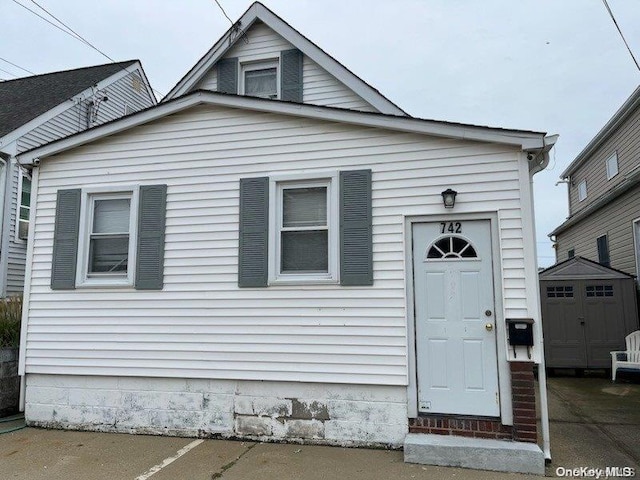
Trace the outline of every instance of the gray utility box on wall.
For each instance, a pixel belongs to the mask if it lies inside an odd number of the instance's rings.
[[[545,360],[547,368],[611,368],[611,360],[610,351],[624,350],[625,345],[624,340],[626,335],[638,329],[638,318],[635,281],[632,276],[581,257],[575,257],[543,270],[539,275],[544,341]]]

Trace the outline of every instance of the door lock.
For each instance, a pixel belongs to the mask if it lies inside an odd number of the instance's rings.
[[[485,327],[487,331],[492,331],[493,329],[493,324],[491,323],[487,323],[486,322]]]
[[[490,317],[492,315],[492,311],[490,310],[486,310],[485,312],[485,316]]]

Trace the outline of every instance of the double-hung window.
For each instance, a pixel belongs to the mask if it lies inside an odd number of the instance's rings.
[[[133,284],[133,272],[135,264],[136,224],[137,199],[135,190],[118,192],[87,192],[83,203],[84,211],[81,217],[84,221],[84,229],[81,222],[81,233],[80,238],[82,254],[78,256],[78,285],[105,285],[124,286]]]
[[[245,95],[252,96],[275,99],[279,98],[279,84],[278,59],[242,64],[242,73],[241,77],[243,87],[241,92]]]
[[[587,197],[587,183],[586,179],[581,181],[578,185],[578,199],[580,202],[585,200]]]
[[[27,240],[28,236],[31,198],[31,180],[28,176],[21,172],[20,175],[20,201],[17,224],[17,238],[21,240]]]
[[[273,209],[275,224],[272,256],[271,283],[296,282],[337,282],[336,250],[337,238],[337,204],[335,178],[274,182],[275,204]]]

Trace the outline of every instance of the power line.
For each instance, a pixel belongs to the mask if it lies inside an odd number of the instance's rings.
[[[11,0],[15,3],[19,5],[61,31],[91,48],[109,60],[113,63],[117,63],[115,60],[95,46],[50,12],[39,4],[34,0],[31,0],[35,5],[51,17],[61,24],[65,29],[52,22],[35,11],[29,8],[16,0]],[[149,85],[152,91],[159,95],[162,99],[164,95]],[[123,67],[122,70],[131,73],[127,69]]]
[[[1,60],[24,71],[33,75],[37,75],[35,73],[16,64],[4,58],[0,57],[0,61]]]
[[[4,69],[0,68],[0,72],[1,71],[5,73],[14,77],[16,77],[16,75]]]
[[[604,5],[606,8],[610,16],[620,35],[626,47],[636,66],[640,72],[640,65],[634,55],[618,24],[616,19],[613,13],[608,4],[607,0],[602,0]]]
[[[220,0],[214,0],[224,15],[229,21],[231,24],[232,26],[234,23],[231,19],[227,14],[219,1]]]

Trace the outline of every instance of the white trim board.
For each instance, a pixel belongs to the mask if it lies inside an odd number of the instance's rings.
[[[197,105],[208,105],[243,109],[352,124],[441,137],[519,146],[524,150],[533,150],[542,151],[550,147],[545,133],[503,129],[412,118],[303,104],[205,91],[196,92],[116,120],[101,125],[22,153],[17,156],[21,164],[31,164],[34,159],[41,159],[91,142],[193,107]]]
[[[213,46],[160,102],[164,102],[188,93],[229,49],[243,36],[235,32],[234,27],[239,26],[243,32],[248,30],[256,21],[261,21],[302,52],[326,71],[382,113],[403,116],[408,116],[405,112],[375,89],[358,77],[262,4],[255,1],[240,18]]]

